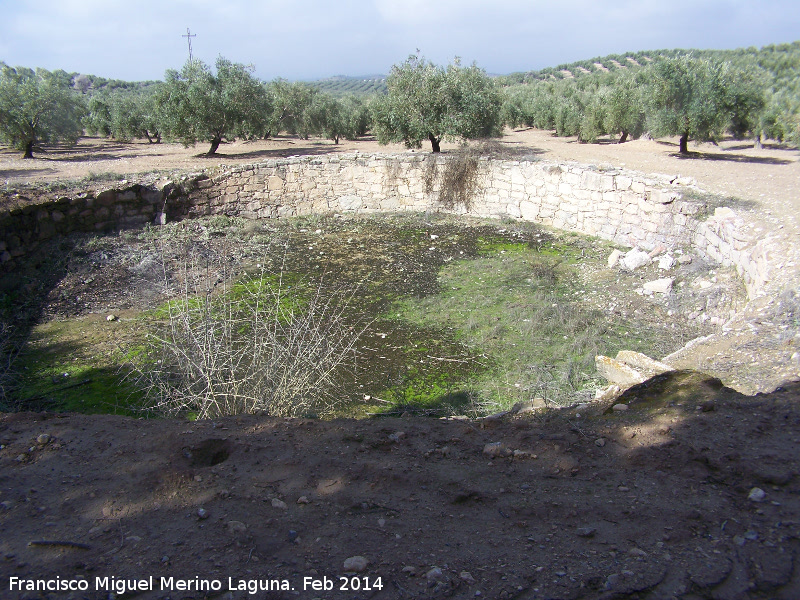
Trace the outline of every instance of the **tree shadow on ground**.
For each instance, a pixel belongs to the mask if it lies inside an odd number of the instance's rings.
[[[204,159],[223,159],[238,160],[242,159],[283,158],[300,155],[305,156],[312,155],[312,156],[332,154],[341,151],[336,146],[330,145],[316,146],[312,143],[291,148],[273,149],[268,149],[246,152],[227,153],[219,152],[212,155],[205,153],[201,153],[193,156],[193,158]]]
[[[680,159],[689,160],[724,161],[730,162],[777,165],[785,165],[792,164],[794,161],[779,158],[769,157],[758,157],[736,154],[727,154],[709,153],[697,151],[691,151],[685,154],[679,153],[669,153],[671,157]]]
[[[40,169],[4,169],[0,170],[0,179],[9,178],[14,178],[20,176],[43,175],[55,173],[57,170],[50,168],[42,168]]]

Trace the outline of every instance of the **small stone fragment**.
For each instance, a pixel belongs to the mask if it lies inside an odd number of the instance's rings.
[[[674,278],[664,278],[647,282],[643,285],[643,289],[647,292],[666,294],[671,293]]]
[[[36,437],[36,442],[41,445],[45,445],[49,443],[52,439],[50,435],[46,433],[41,434]]]
[[[642,558],[647,556],[647,553],[643,550],[639,548],[635,547],[632,547],[628,552],[629,555]]]
[[[670,254],[665,254],[659,258],[658,265],[659,270],[669,270],[673,268],[675,264],[675,260]]]
[[[766,495],[765,491],[762,489],[757,487],[753,487],[750,491],[748,495],[748,499],[754,502],[761,502],[765,499]]]
[[[628,405],[620,403],[613,405],[612,410],[616,412],[620,412],[627,411],[628,409]]]
[[[577,536],[587,538],[595,537],[594,536],[596,533],[596,528],[592,527],[581,527],[576,530]]]
[[[684,255],[679,256],[677,260],[678,263],[683,265],[690,264],[692,261],[692,256],[687,254],[682,254]]]
[[[203,508],[199,508],[197,512],[197,515],[199,519],[204,520],[208,518],[209,517],[209,513]]]
[[[714,218],[719,219],[725,219],[734,218],[735,214],[733,210],[728,207],[716,207],[714,213]]]
[[[598,401],[602,401],[614,399],[620,395],[622,390],[617,384],[611,384],[603,388],[596,390],[594,399]]]
[[[401,570],[401,572],[406,573],[412,575],[416,574],[417,570],[416,567],[409,565],[405,565]]]
[[[611,253],[608,258],[608,268],[612,268],[616,266],[623,254],[619,249],[614,249]]]
[[[286,510],[287,508],[287,504],[283,501],[279,499],[275,498],[271,501],[272,508],[276,508],[282,510]]]
[[[343,568],[345,572],[363,572],[367,567],[369,563],[368,558],[361,556],[352,556],[344,561]]]
[[[246,531],[247,527],[243,522],[237,521],[231,520],[233,521],[228,521],[227,526],[229,530],[235,533],[242,533]]]
[[[595,445],[599,447],[604,447],[606,443],[606,440],[603,438],[599,438],[594,441]]]
[[[505,456],[507,454],[507,450],[502,442],[493,442],[485,445],[483,449],[483,454],[487,455],[494,458],[495,457]]]
[[[634,271],[636,269],[649,263],[651,260],[650,256],[645,252],[636,248],[634,248],[625,254],[621,261],[621,266],[630,271]]]
[[[471,585],[475,583],[475,579],[473,577],[469,572],[465,571],[461,571],[459,575],[460,579]]]
[[[443,572],[441,568],[437,567],[433,567],[424,575],[428,581],[435,581],[441,579],[443,576]]]
[[[402,431],[398,431],[394,433],[393,433],[388,436],[391,441],[396,443],[405,438],[406,437],[406,433]]]
[[[646,377],[641,373],[629,365],[621,361],[602,355],[595,356],[595,365],[597,372],[611,384],[617,385],[621,387],[628,387],[645,381]]]
[[[113,314],[109,314],[106,318],[107,322],[111,322],[119,320],[117,316]]]
[[[296,503],[302,505],[310,504],[310,503],[309,499],[305,496],[301,496],[297,499]]]

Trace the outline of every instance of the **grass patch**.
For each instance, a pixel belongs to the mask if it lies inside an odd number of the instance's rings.
[[[122,351],[116,346],[115,339],[128,336],[135,327],[135,322],[108,322],[93,314],[91,318],[41,324],[33,329],[28,343],[18,357],[16,367],[19,382],[15,402],[24,410],[46,410],[60,412],[103,413],[135,415],[140,395],[139,391],[127,381],[119,366],[124,360]]]
[[[460,381],[477,395],[486,411],[507,409],[515,402],[539,397],[557,405],[588,398],[600,383],[594,369],[594,357],[598,354],[612,354],[623,347],[652,354],[656,341],[649,333],[649,329],[629,320],[610,320],[606,314],[585,304],[575,293],[583,285],[578,271],[568,260],[579,253],[577,248],[551,243],[539,249],[524,244],[490,241],[483,244],[485,255],[474,260],[454,262],[442,268],[439,275],[440,293],[420,299],[407,299],[396,303],[391,312],[413,325],[432,328],[449,328],[456,339],[473,355],[485,355],[488,368]],[[630,340],[625,333],[637,329],[642,335]]]

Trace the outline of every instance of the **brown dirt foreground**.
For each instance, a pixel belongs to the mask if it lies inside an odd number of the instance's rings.
[[[59,414],[8,413],[0,418],[0,530],[0,583],[3,598],[144,599],[252,598],[391,599],[446,597],[504,599],[647,598],[800,599],[800,406],[800,386],[748,398],[694,373],[682,372],[657,377],[625,393],[626,411],[587,407],[482,420],[405,418],[337,421],[294,420],[247,416],[202,422]],[[51,586],[86,586],[86,591],[24,591],[47,583]],[[367,565],[352,565],[346,559],[363,556]],[[198,587],[218,587],[217,591],[194,591]]]

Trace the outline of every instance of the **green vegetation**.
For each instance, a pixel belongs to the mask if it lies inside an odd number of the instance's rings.
[[[800,144],[800,41],[790,44],[725,51],[665,50],[611,55],[524,74],[515,74],[498,78],[505,87],[504,122],[511,127],[527,126],[555,130],[559,136],[577,136],[581,141],[592,142],[602,135],[615,135],[622,142],[648,132],[652,135],[676,135],[681,137],[681,151],[686,152],[687,139],[716,140],[726,133],[738,139],[752,138],[758,146],[763,137]]]
[[[424,139],[431,142],[433,152],[439,152],[441,140],[486,138],[499,134],[501,101],[499,92],[492,80],[478,66],[462,67],[457,59],[446,68],[437,66],[418,55],[412,55],[402,64],[393,66],[392,71],[387,80],[388,94],[376,101],[373,107],[374,130],[380,143],[403,142],[410,148],[419,148]]]
[[[12,404],[32,410],[69,411],[85,413],[135,414],[141,392],[126,380],[119,367],[125,358],[122,351],[116,346],[113,335],[128,336],[130,324],[117,322],[109,324],[102,318],[86,320],[78,319],[61,322],[53,321],[35,327],[27,343],[18,356],[14,368],[17,375],[15,400]]]
[[[345,96],[362,97],[378,94],[385,94],[387,91],[386,80],[386,76],[362,77],[336,76],[326,79],[318,80],[310,83],[322,93],[337,97]]]
[[[416,326],[450,331],[466,349],[465,356],[479,356],[484,369],[470,373],[456,384],[456,389],[468,389],[486,413],[508,408],[516,402],[538,397],[555,404],[562,404],[589,396],[601,384],[594,370],[594,356],[627,348],[652,353],[659,333],[649,334],[647,328],[640,328],[636,339],[629,338],[626,332],[636,329],[636,324],[622,319],[611,322],[605,314],[588,306],[575,291],[583,285],[574,264],[580,255],[576,246],[542,240],[542,244],[520,243],[492,237],[481,239],[485,256],[472,260],[455,262],[444,267],[439,275],[440,293],[419,299],[403,299],[392,308],[392,313]]]
[[[266,95],[262,86],[250,73],[251,69],[240,64],[235,64],[221,57],[216,61],[216,73],[212,73],[206,65],[199,61],[187,61],[181,72],[167,71],[165,84],[156,91],[156,101],[161,108],[164,128],[169,135],[188,146],[202,140],[211,144],[207,155],[214,155],[222,141],[231,141],[239,137],[248,137],[263,131],[264,119],[267,113]]]
[[[604,136],[614,136],[621,142],[644,135],[679,135],[683,153],[689,139],[718,141],[723,135],[753,139],[758,146],[764,138],[800,145],[800,41],[795,43],[733,50],[659,50],[609,55],[535,71],[490,78],[474,65],[465,68],[457,61],[446,67],[435,66],[416,54],[392,68],[390,76],[351,77],[339,76],[314,82],[257,81],[248,67],[219,58],[216,72],[199,62],[187,63],[181,71],[166,71],[166,82],[127,82],[80,74],[5,67],[0,98],[0,138],[30,155],[37,144],[73,141],[84,132],[125,142],[140,138],[156,144],[164,138],[190,144],[207,141],[212,155],[224,140],[267,138],[285,133],[307,139],[315,135],[337,142],[342,138],[357,139],[372,131],[380,142],[401,142],[416,148],[427,139],[435,152],[442,140],[473,139],[498,134],[501,125],[554,130],[558,136],[577,136],[581,142],[593,142]]]
[[[80,302],[77,314],[35,325],[13,367],[13,377],[0,379],[0,385],[12,384],[8,407],[89,412],[214,416],[231,412],[265,412],[285,415],[362,416],[409,411],[425,414],[484,414],[507,408],[518,401],[542,398],[556,404],[585,399],[597,385],[593,356],[630,348],[658,358],[686,342],[679,330],[664,327],[666,308],[636,295],[630,282],[605,266],[606,251],[598,251],[597,242],[561,233],[558,237],[532,224],[497,224],[426,215],[383,216],[373,219],[312,216],[257,224],[220,216],[199,221],[180,222],[134,234],[87,239],[58,256],[80,272],[100,250],[112,261],[104,268],[125,270],[159,247],[167,264],[154,270],[152,285],[140,283],[145,299],[153,289],[171,289],[171,297],[158,299],[150,310],[126,311],[110,322],[104,312],[86,315]],[[58,293],[64,299],[86,295],[92,306],[106,306],[102,293],[80,275]],[[599,293],[626,307],[624,314],[607,310],[609,299],[598,305]],[[365,282],[353,291],[353,281]]]
[[[12,68],[0,62],[0,139],[11,146],[24,152],[24,158],[33,158],[33,153],[42,144],[57,142],[74,143],[82,133],[81,119],[83,107],[77,94],[72,90],[69,76],[63,71],[50,72],[43,69],[34,70],[20,67]]]

